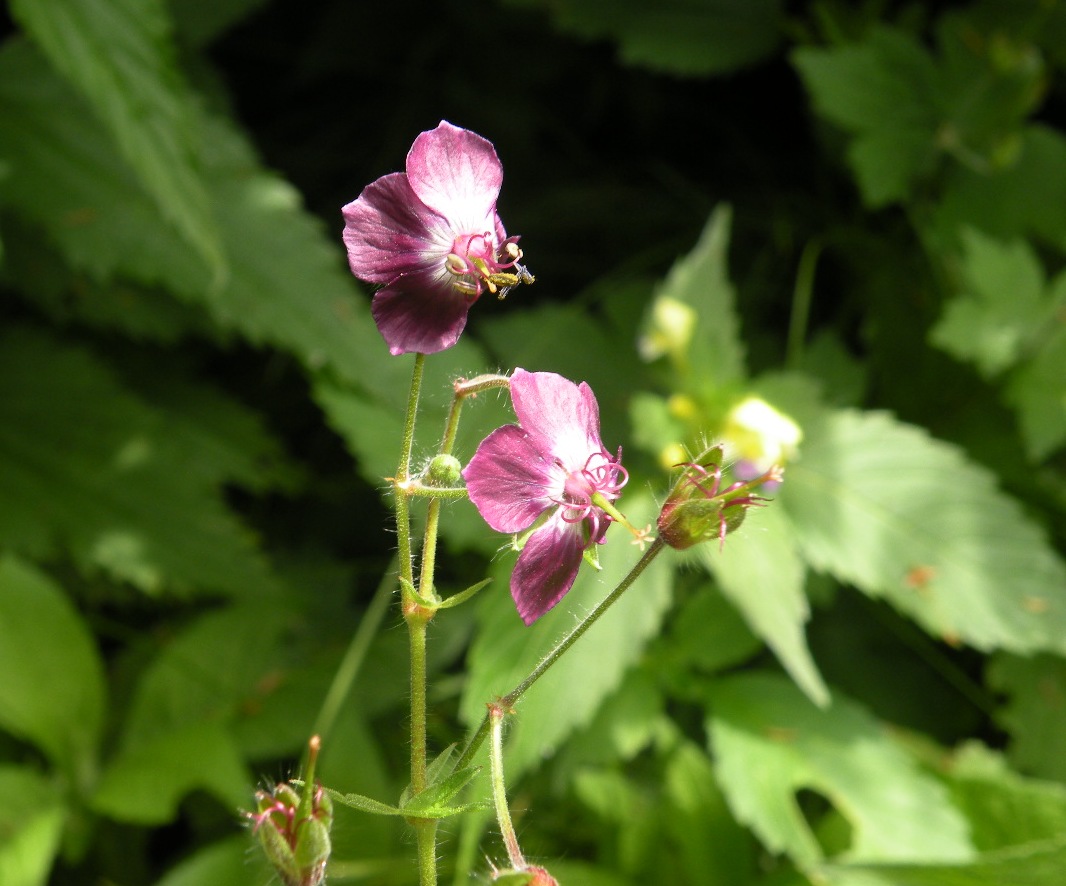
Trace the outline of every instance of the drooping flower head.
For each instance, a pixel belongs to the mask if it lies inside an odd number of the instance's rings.
[[[502,298],[511,287],[534,279],[519,262],[522,256],[517,237],[508,237],[495,208],[504,172],[492,144],[475,133],[442,121],[435,129],[418,134],[406,158],[406,172],[388,174],[367,186],[356,200],[343,207],[345,243],[352,273],[364,281],[381,286],[373,298],[372,315],[392,354],[438,352],[454,345],[463,331],[470,306],[486,291]]]
[[[601,442],[598,403],[587,383],[576,384],[556,374],[516,369],[510,379],[510,391],[518,424],[497,428],[484,440],[463,472],[471,500],[494,531],[519,534],[535,526],[521,551],[511,578],[511,592],[523,621],[530,625],[555,605],[573,585],[585,550],[603,540],[609,524],[620,516],[613,506],[629,476],[620,463],[621,451],[612,456]]]

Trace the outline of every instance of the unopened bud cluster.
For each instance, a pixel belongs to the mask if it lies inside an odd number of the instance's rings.
[[[782,469],[775,465],[761,475],[746,482],[739,482],[721,489],[723,449],[720,445],[712,447],[702,454],[697,461],[682,465],[682,473],[669,494],[658,518],[658,532],[663,541],[672,548],[683,550],[703,542],[716,539],[723,544],[726,535],[740,526],[749,507],[762,505],[767,500],[753,493],[765,483],[780,483],[783,476]]]
[[[332,802],[321,786],[314,786],[308,803],[304,803],[294,787],[288,783],[278,784],[272,791],[260,791],[256,792],[257,812],[249,814],[261,846],[285,886],[320,886],[325,880],[325,869],[331,850],[330,832],[333,818]]]

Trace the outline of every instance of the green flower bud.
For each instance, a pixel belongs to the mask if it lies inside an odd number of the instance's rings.
[[[425,473],[425,486],[444,488],[458,487],[462,485],[462,478],[461,474],[462,466],[459,460],[453,456],[441,454],[434,457],[431,461]]]
[[[768,500],[753,494],[754,490],[766,482],[780,483],[782,476],[781,468],[774,466],[762,475],[747,482],[735,483],[724,489],[720,489],[723,449],[721,445],[712,447],[702,454],[697,462],[683,465],[683,471],[667,498],[657,521],[660,536],[667,545],[682,550],[703,542],[716,539],[722,544],[726,536],[742,524],[747,508],[764,504]]]

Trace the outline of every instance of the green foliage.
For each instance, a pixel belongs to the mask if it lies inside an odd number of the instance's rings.
[[[506,866],[488,806],[487,765],[454,766],[491,700],[511,690],[630,570],[641,554],[618,525],[562,603],[531,628],[519,622],[508,588],[516,553],[460,498],[443,503],[434,590],[449,601],[429,622],[429,790],[410,795],[408,648],[395,603],[394,535],[387,526],[412,359],[390,357],[344,257],[339,208],[379,174],[400,169],[412,137],[444,117],[493,139],[507,168],[499,209],[539,280],[501,300],[480,298],[459,346],[427,359],[412,459],[418,471],[436,454],[456,379],[521,367],[587,381],[597,394],[607,448],[622,446],[629,481],[618,505],[635,526],[652,525],[678,466],[715,442],[725,447],[721,487],[780,461],[785,478],[724,542],[660,554],[614,607],[517,702],[506,733],[507,786],[524,851],[565,884],[734,886],[1058,886],[1066,860],[1066,232],[1066,1],[980,0],[949,4],[755,0],[445,3],[418,17],[398,5],[280,0],[10,0],[0,59],[0,789],[0,884],[15,886],[242,886],[271,878],[251,835],[256,783],[299,778],[310,734],[323,737],[316,774],[337,802],[329,883],[413,884],[411,818],[440,817],[441,882],[485,882],[489,865]],[[462,464],[489,431],[515,419],[502,390],[466,401],[453,453]],[[738,421],[736,407],[756,397],[774,421],[754,429]]]

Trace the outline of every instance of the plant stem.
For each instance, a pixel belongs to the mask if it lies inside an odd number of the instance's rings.
[[[393,483],[394,489],[403,615],[408,627],[410,655],[411,748],[410,753],[411,793],[416,795],[425,789],[427,784],[426,649],[426,630],[429,616],[407,589],[412,588],[414,575],[412,556],[410,515],[408,487],[410,483],[410,461],[425,358],[424,354],[416,354],[404,425],[400,460]],[[435,886],[437,881],[435,836],[436,821],[417,818],[410,823],[415,828],[420,886]]]
[[[786,364],[789,369],[797,369],[803,353],[813,295],[814,276],[818,259],[823,248],[820,240],[810,240],[802,252],[797,270],[787,341]]]
[[[507,710],[513,708],[519,699],[613,604],[634,582],[665,546],[661,538],[655,538],[641,558],[614,590],[567,635],[536,667],[524,680],[509,693],[498,700],[498,704]],[[471,764],[472,759],[482,744],[489,730],[489,717],[486,716],[468,743],[462,754],[455,764],[454,769],[459,770]]]
[[[507,803],[503,763],[503,721],[506,711],[500,704],[491,704],[489,708],[489,720],[491,725],[490,762],[492,790],[497,819],[512,869],[518,871],[526,870],[526,862],[520,848]]]

